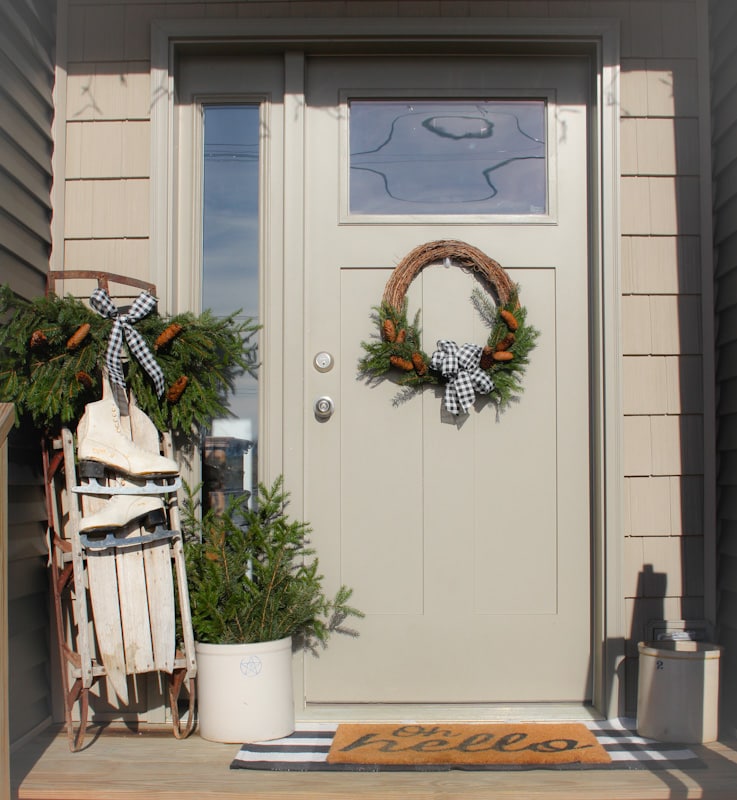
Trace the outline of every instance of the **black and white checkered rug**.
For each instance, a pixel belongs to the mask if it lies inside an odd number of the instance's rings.
[[[612,762],[606,765],[572,764],[552,767],[530,766],[491,766],[453,767],[446,765],[416,766],[389,766],[337,764],[328,764],[326,759],[338,724],[332,723],[299,724],[296,732],[289,737],[264,743],[242,745],[231,765],[231,769],[286,771],[444,771],[452,769],[500,770],[541,769],[609,769],[650,770],[703,768],[705,764],[693,751],[684,745],[663,743],[637,736],[635,719],[620,719],[601,721],[589,721],[585,723],[595,734],[599,742],[611,756]]]

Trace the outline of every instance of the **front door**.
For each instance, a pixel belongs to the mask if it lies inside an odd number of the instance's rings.
[[[313,540],[329,589],[347,583],[366,618],[357,623],[359,638],[335,636],[318,658],[304,657],[303,696],[308,709],[327,704],[393,703],[414,704],[585,702],[591,698],[590,315],[588,187],[590,62],[578,57],[403,56],[319,57],[291,53],[267,56],[184,58],[179,70],[180,210],[180,293],[198,253],[190,232],[197,181],[187,182],[187,163],[197,163],[198,108],[241,106],[259,113],[260,214],[241,228],[259,230],[261,339],[259,470],[267,482],[282,470],[296,501],[293,508],[313,526]],[[443,409],[443,390],[431,386],[395,404],[398,387],[389,381],[370,386],[358,375],[363,343],[377,334],[371,317],[393,268],[413,247],[441,239],[461,239],[499,262],[518,285],[531,324],[540,331],[519,399],[501,413],[479,400],[466,417],[454,418]],[[431,353],[438,339],[483,343],[488,332],[469,298],[478,281],[452,264],[428,266],[412,282],[407,293],[410,316],[420,311],[424,351]],[[312,406],[319,397],[331,397],[335,410],[326,420],[317,417]],[[196,278],[194,289],[178,300],[183,308],[200,303]],[[232,296],[232,310],[244,305],[244,297]],[[233,268],[245,259],[237,250]]]
[[[590,473],[588,107],[590,93],[588,60],[574,57],[386,57],[309,57],[306,62],[305,171],[305,516],[314,528],[313,541],[331,589],[347,583],[367,618],[357,623],[359,638],[334,637],[318,658],[305,657],[305,703],[408,703],[583,702],[591,698],[591,562]],[[479,401],[466,417],[454,418],[443,410],[443,391],[429,387],[396,404],[397,384],[368,385],[357,373],[363,342],[377,334],[371,316],[393,267],[415,246],[440,239],[464,240],[500,262],[520,288],[520,298],[540,336],[524,379],[524,393],[501,414]],[[420,309],[424,349],[430,354],[437,339],[484,343],[487,331],[469,299],[476,280],[451,264],[426,267],[411,284],[408,295],[410,317]],[[336,408],[327,420],[314,414],[313,401],[325,395]],[[313,360],[321,352],[332,356],[332,366]]]

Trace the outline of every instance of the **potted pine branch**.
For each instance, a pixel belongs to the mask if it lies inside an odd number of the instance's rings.
[[[200,516],[196,496],[188,489],[182,515],[189,593],[198,666],[198,729],[203,738],[231,742],[257,741],[282,737],[294,731],[294,709],[292,685],[292,650],[302,648],[314,651],[325,646],[332,633],[358,635],[345,624],[349,618],[364,616],[349,604],[352,590],[342,585],[332,598],[325,590],[317,559],[309,541],[310,525],[287,517],[288,496],[280,476],[270,487],[260,484],[257,499],[246,494],[231,498],[221,514],[210,509]]]

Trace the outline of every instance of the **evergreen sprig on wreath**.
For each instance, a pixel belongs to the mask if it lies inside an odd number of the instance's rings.
[[[102,397],[102,374],[112,321],[101,316],[74,297],[51,294],[28,301],[17,297],[8,285],[0,286],[0,352],[0,402],[15,403],[17,420],[28,414],[36,427],[53,432],[63,425],[76,425],[87,403]],[[163,371],[167,390],[160,399],[148,375],[134,357],[125,362],[127,386],[135,395],[137,404],[154,422],[161,431],[171,430],[187,438],[198,435],[202,426],[214,418],[228,415],[227,400],[237,376],[245,372],[255,375],[257,366],[257,345],[254,338],[259,326],[252,318],[238,320],[238,312],[222,319],[207,311],[199,316],[189,313],[164,318],[155,311],[134,324]]]
[[[479,367],[491,380],[493,386],[486,395],[498,408],[502,408],[523,391],[522,381],[531,351],[535,347],[539,331],[527,323],[527,309],[519,303],[519,290],[499,264],[476,248],[457,240],[442,240],[419,246],[410,252],[396,267],[386,286],[381,304],[374,307],[372,317],[378,329],[378,336],[370,342],[361,342],[365,353],[358,363],[362,374],[372,380],[388,377],[405,390],[395,397],[395,404],[425,384],[445,384],[449,380],[433,365],[433,360],[422,348],[419,310],[409,322],[405,293],[413,278],[427,265],[449,259],[452,264],[479,273],[484,279],[492,294],[486,294],[477,288],[472,291],[471,302],[490,331],[480,355]]]

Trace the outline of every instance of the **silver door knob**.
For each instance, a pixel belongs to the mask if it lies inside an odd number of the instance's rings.
[[[330,418],[335,410],[335,405],[333,399],[327,396],[322,396],[317,399],[314,404],[314,411],[316,418],[324,420]]]

